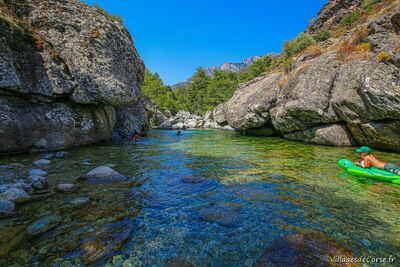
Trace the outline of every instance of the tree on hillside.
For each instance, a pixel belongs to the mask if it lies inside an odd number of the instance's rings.
[[[199,67],[193,77],[191,82],[189,86],[189,96],[188,94],[189,100],[188,98],[189,106],[189,111],[192,113],[199,114],[197,115],[203,114],[206,110],[205,104],[205,100],[207,92],[207,88],[209,84],[210,80],[203,68]]]
[[[173,93],[170,87],[165,85],[157,73],[152,74],[147,68],[145,71],[145,76],[144,81],[142,86],[142,90],[146,96],[156,104],[161,109],[166,109],[170,110],[174,112],[176,108],[175,98]]]
[[[218,70],[214,70],[213,77],[210,81],[207,88],[206,101],[205,100],[206,106],[206,110],[211,110],[220,104],[225,102],[231,98],[238,84],[237,74],[236,73]]]

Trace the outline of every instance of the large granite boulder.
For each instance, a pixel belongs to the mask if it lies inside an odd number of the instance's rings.
[[[279,93],[278,99],[275,107],[270,110],[273,126],[282,133],[286,133],[294,131],[302,130],[322,124],[336,123],[338,119],[330,103],[331,94],[337,74],[339,63],[333,54],[328,54],[315,59],[308,62],[309,66],[292,72],[289,82],[283,88]]]
[[[116,119],[114,107],[105,106],[92,106],[94,107],[70,105],[61,102],[51,103],[34,103],[14,97],[0,97],[0,140],[0,153],[10,153],[32,151],[30,152],[60,149],[71,146],[82,145],[108,140],[112,133]]]
[[[144,65],[135,48],[131,36],[120,22],[105,14],[101,11],[82,2],[74,0],[34,0],[30,1],[8,1],[3,4],[0,20],[0,153],[10,153],[47,150],[92,143],[111,139],[114,125],[127,125],[129,132],[144,127],[147,123],[144,106],[139,103],[140,89],[144,74]],[[125,116],[133,109],[135,115]]]
[[[239,86],[234,95],[225,105],[224,110],[225,108],[226,119],[229,125],[236,129],[240,129],[257,128],[263,126],[264,124],[271,123],[270,110],[275,104],[277,100],[277,96],[280,89],[278,85],[279,80],[283,77],[278,73],[272,73],[255,79]]]

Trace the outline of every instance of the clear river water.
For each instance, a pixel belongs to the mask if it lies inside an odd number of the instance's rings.
[[[304,261],[310,265],[329,265],[321,251],[357,256],[390,257],[400,258],[400,186],[368,179],[349,176],[336,165],[339,158],[355,159],[357,155],[352,148],[340,148],[310,145],[273,138],[243,136],[230,131],[208,130],[190,130],[178,137],[175,131],[152,130],[137,142],[123,145],[103,144],[70,149],[68,159],[52,159],[49,166],[47,178],[51,188],[60,183],[72,183],[98,165],[107,165],[130,178],[131,184],[91,185],[80,184],[79,189],[71,193],[55,193],[51,190],[33,194],[33,200],[17,207],[18,216],[0,220],[0,266],[208,266],[263,266],[265,260],[282,261],[280,266],[293,263],[291,259],[306,251],[310,258]],[[2,157],[0,163],[17,166],[10,170],[0,170],[0,176],[3,183],[18,176],[26,176],[34,161],[44,156],[39,154]],[[45,215],[56,215],[63,218],[58,225],[39,236],[31,237],[25,233],[28,225]],[[375,152],[380,159],[400,165],[400,153]],[[80,204],[73,201],[80,197],[90,200]]]

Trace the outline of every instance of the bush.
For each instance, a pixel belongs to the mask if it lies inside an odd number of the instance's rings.
[[[282,64],[283,71],[286,73],[288,73],[292,70],[294,66],[294,62],[292,58],[288,58],[284,60]]]
[[[112,20],[115,20],[121,23],[123,23],[123,21],[122,17],[117,15],[113,15],[108,12],[99,5],[100,4],[95,3],[94,5],[93,3],[93,7],[97,9],[100,13],[104,15],[108,18]]]
[[[348,26],[352,25],[355,21],[359,19],[361,15],[361,12],[358,10],[348,15],[342,19],[340,23],[343,25]]]
[[[305,49],[316,42],[310,34],[306,33],[300,33],[294,40],[290,41],[286,41],[284,45],[283,51],[285,58],[288,58],[299,52],[303,51]]]
[[[371,44],[369,43],[362,43],[358,45],[355,48],[356,51],[362,53],[367,53],[371,51]]]
[[[383,51],[379,53],[377,58],[379,62],[387,62],[392,61],[392,57],[390,56],[388,52],[384,51]]]
[[[317,32],[312,35],[312,37],[316,42],[320,42],[328,40],[331,36],[331,32],[327,30],[321,30]]]
[[[355,45],[351,42],[348,40],[346,41],[345,41],[340,45],[336,55],[338,60],[344,61],[351,55],[355,48]]]

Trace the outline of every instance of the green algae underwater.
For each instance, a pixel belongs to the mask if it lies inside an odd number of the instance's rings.
[[[230,131],[210,130],[188,130],[178,137],[175,131],[152,130],[138,142],[124,145],[102,144],[70,149],[67,159],[53,159],[46,169],[49,173],[47,177],[51,189],[59,183],[75,183],[78,178],[97,166],[107,165],[130,178],[130,183],[107,185],[80,185],[76,191],[69,193],[56,193],[52,190],[36,193],[30,202],[17,206],[17,217],[0,220],[0,266],[254,266],[261,266],[273,263],[280,265],[329,265],[329,259],[324,254],[340,253],[344,255],[400,258],[400,186],[364,178],[351,177],[336,165],[339,158],[357,159],[354,148],[340,148],[301,144],[277,138],[242,136]],[[6,183],[17,177],[25,176],[35,160],[40,159],[43,154],[0,157],[0,164],[17,166],[10,170],[0,170],[1,183]],[[33,237],[27,234],[27,227],[40,217],[58,215],[62,221],[43,234]],[[400,164],[400,154],[377,151],[373,154],[382,160]],[[75,199],[89,200],[81,203]]]

